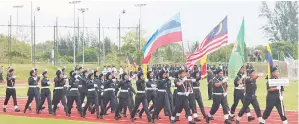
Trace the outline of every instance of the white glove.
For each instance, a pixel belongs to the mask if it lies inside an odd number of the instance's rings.
[[[157,87],[156,84],[151,84],[152,89],[153,88],[156,88]]]
[[[186,92],[186,96],[190,95],[189,94],[189,92]]]
[[[94,84],[94,87],[98,87],[98,85],[96,84]]]
[[[145,82],[148,82],[148,79],[145,79]]]
[[[265,74],[261,73],[257,75],[260,77],[263,77],[264,75]]]
[[[16,78],[15,74],[14,76],[13,74],[12,78]]]
[[[248,76],[244,75],[243,74],[242,78],[246,78]]]
[[[33,78],[36,82],[37,78],[37,77],[33,77]]]
[[[227,96],[227,93],[222,94],[225,96],[223,97]]]
[[[279,100],[283,100],[283,96],[278,97],[281,99]]]
[[[239,88],[243,88],[243,84],[239,84],[238,86]]]
[[[50,85],[50,81],[48,81],[47,84]]]
[[[112,79],[113,82],[116,82],[116,79]]]
[[[129,81],[133,80],[131,79],[133,78],[129,78]]]
[[[171,80],[175,80],[176,79],[172,77],[168,78]]]
[[[103,92],[102,91],[101,96],[103,96]]]
[[[81,80],[77,79],[75,81],[79,82]]]
[[[224,78],[222,82],[227,82],[228,80],[228,78]]]
[[[63,78],[67,78],[67,76],[65,74]]]
[[[196,79],[191,79],[192,82],[196,82]]]
[[[101,88],[104,89],[104,86],[102,84]]]
[[[281,86],[277,86],[276,88],[277,90],[281,90]]]

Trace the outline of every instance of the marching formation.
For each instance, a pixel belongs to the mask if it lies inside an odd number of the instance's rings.
[[[103,119],[109,109],[115,114],[113,119],[118,120],[122,117],[127,117],[127,108],[129,111],[130,121],[138,120],[135,115],[142,119],[144,111],[149,122],[155,123],[161,119],[161,110],[164,109],[164,116],[168,117],[171,124],[180,121],[183,108],[189,124],[194,124],[202,120],[199,114],[201,114],[204,120],[208,123],[212,120],[214,120],[213,116],[217,111],[221,104],[223,111],[225,124],[230,124],[234,121],[239,124],[243,115],[246,113],[249,122],[256,119],[250,113],[249,105],[252,105],[256,114],[260,124],[265,124],[274,106],[277,108],[279,115],[284,124],[288,124],[287,119],[282,107],[283,103],[279,102],[284,98],[278,93],[284,91],[283,86],[275,87],[270,87],[267,81],[267,89],[266,108],[262,116],[262,114],[256,94],[257,84],[257,78],[263,77],[264,75],[255,71],[251,65],[241,67],[238,74],[233,82],[234,84],[234,101],[232,107],[229,106],[227,96],[228,86],[227,69],[227,65],[220,64],[219,67],[209,65],[207,75],[203,75],[200,70],[200,66],[195,66],[193,70],[189,70],[184,67],[154,65],[145,72],[139,67],[136,73],[120,68],[118,72],[114,66],[105,68],[102,72],[97,69],[93,72],[82,67],[74,68],[67,75],[65,67],[56,71],[56,75],[52,83],[48,76],[49,71],[45,70],[40,76],[36,68],[29,71],[28,86],[28,90],[27,94],[28,98],[24,111],[31,110],[31,105],[34,99],[36,106],[36,113],[39,114],[45,109],[44,104],[47,98],[49,114],[56,115],[56,111],[62,103],[66,116],[71,116],[71,111],[74,107],[80,113],[81,117],[85,118],[87,110],[99,119]],[[6,77],[7,81],[6,96],[3,111],[6,112],[6,108],[11,95],[14,103],[15,112],[20,112],[17,102],[15,85],[16,79],[13,68],[9,68]],[[200,89],[201,83],[203,79],[207,79],[208,93],[209,100],[213,100],[210,111],[205,110]],[[268,77],[272,79],[277,79],[279,74],[277,68],[271,68],[272,75]],[[240,100],[243,106],[235,118],[235,110]],[[54,84],[54,89],[51,93],[50,86]],[[197,104],[200,109],[200,113],[197,112]],[[84,102],[86,96],[88,102]],[[143,104],[140,110],[140,104]]]

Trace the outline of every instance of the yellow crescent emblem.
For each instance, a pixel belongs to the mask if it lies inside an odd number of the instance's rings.
[[[219,28],[217,33],[215,34],[218,35],[222,30],[222,21],[219,25]]]

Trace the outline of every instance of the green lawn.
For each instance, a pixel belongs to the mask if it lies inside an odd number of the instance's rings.
[[[1,122],[0,123],[3,124],[95,124],[91,122],[78,121],[64,120],[52,119],[48,118],[46,119],[34,117],[35,118],[29,117],[15,116],[5,115],[1,115],[0,113],[0,118]]]

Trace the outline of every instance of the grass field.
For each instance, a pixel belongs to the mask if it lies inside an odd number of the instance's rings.
[[[4,115],[0,114],[0,118],[1,122],[0,123],[3,124],[95,124],[95,123],[89,122],[80,121],[64,120],[52,119],[48,118],[48,119],[32,117],[13,116],[8,115]],[[97,123],[98,124],[104,124],[102,123]]]

